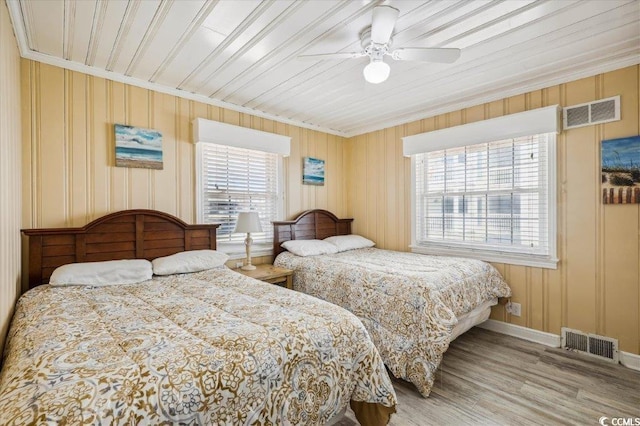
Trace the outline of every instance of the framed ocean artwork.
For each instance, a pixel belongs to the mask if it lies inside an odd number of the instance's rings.
[[[640,203],[640,136],[628,137],[601,141],[601,170],[602,196],[603,204],[636,204]]]
[[[325,162],[326,161],[310,157],[303,157],[303,184],[312,185],[323,186],[325,178]]]
[[[121,167],[128,167],[154,169],[163,169],[162,134],[156,130],[118,124],[115,124],[115,150],[116,166]]]

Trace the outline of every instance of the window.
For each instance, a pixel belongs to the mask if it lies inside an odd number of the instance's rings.
[[[218,223],[217,235],[218,249],[243,258],[245,253],[244,240],[247,234],[234,232],[238,213],[242,211],[253,210],[259,213],[263,233],[252,233],[254,255],[265,255],[271,253],[273,238],[273,228],[270,222],[282,219],[284,202],[282,186],[282,155],[288,155],[290,138],[203,119],[197,119],[194,123],[194,134],[196,145],[197,194],[196,199],[197,218],[199,223]]]
[[[278,220],[281,201],[279,186],[280,161],[278,154],[214,144],[198,144],[200,165],[199,173],[202,180],[200,192],[202,223],[218,223],[217,236],[218,243],[241,243],[246,239],[246,234],[234,233],[238,212],[244,210],[254,210],[259,212],[263,233],[251,233],[255,244],[265,243],[270,244],[273,240],[273,228],[270,221]]]
[[[478,258],[483,260],[543,267],[556,268],[555,202],[555,132],[519,136],[505,139],[465,145],[459,142],[438,150],[421,149],[412,155],[413,189],[413,233],[412,250],[421,253],[455,255]],[[438,138],[448,136],[442,131],[438,131]]]

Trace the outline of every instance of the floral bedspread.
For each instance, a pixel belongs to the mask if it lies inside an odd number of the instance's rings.
[[[396,396],[380,356],[359,320],[346,310],[303,294],[251,279],[227,269],[219,269],[196,273],[163,277],[132,285],[52,287],[46,284],[28,292],[18,301],[8,338],[0,381],[0,424],[161,424],[276,424],[280,425],[323,424],[342,410],[351,400],[377,404],[389,415],[396,403]]]
[[[294,289],[344,307],[359,317],[369,332],[386,365],[395,376],[412,382],[425,398],[429,394],[435,378],[435,373],[450,342],[451,331],[457,323],[457,316],[470,311],[485,301],[495,297],[505,297],[510,295],[510,289],[497,270],[489,264],[478,260],[449,257],[433,256],[368,248],[320,256],[300,257],[284,251],[276,258],[275,265],[295,270],[293,284]]]

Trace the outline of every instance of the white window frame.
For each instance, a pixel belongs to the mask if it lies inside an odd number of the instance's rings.
[[[478,259],[485,261],[544,268],[556,269],[558,264],[557,251],[557,173],[556,134],[559,129],[559,106],[554,106],[484,121],[403,138],[405,155],[411,156],[411,251],[422,254],[455,256]],[[547,145],[547,173],[548,181],[547,196],[548,220],[548,254],[519,253],[517,249],[512,251],[507,247],[499,249],[484,247],[480,244],[448,241],[433,242],[423,245],[416,241],[417,226],[416,219],[416,158],[413,154],[503,140],[516,137],[533,135],[543,133],[552,133]],[[549,126],[540,126],[535,117],[547,116],[541,120],[549,120]],[[555,128],[550,122],[555,115]],[[533,124],[526,122],[532,118]]]
[[[193,134],[195,147],[196,175],[196,194],[195,198],[196,218],[198,223],[203,223],[203,192],[202,147],[204,143],[209,143],[272,153],[277,154],[277,220],[282,220],[284,216],[285,196],[284,173],[284,156],[288,156],[290,152],[290,137],[275,134],[199,118],[193,121]],[[217,242],[217,249],[229,255],[232,260],[246,258],[245,247],[244,243],[226,242]],[[273,255],[273,240],[266,242],[252,244],[252,256],[264,256]]]

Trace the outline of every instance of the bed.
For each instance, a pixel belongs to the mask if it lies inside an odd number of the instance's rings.
[[[368,330],[386,365],[394,376],[412,382],[423,396],[428,397],[434,381],[436,371],[449,344],[456,336],[488,318],[491,306],[497,303],[497,298],[510,296],[510,289],[497,270],[489,264],[478,260],[424,255],[371,248],[363,248],[310,256],[299,256],[285,250],[281,243],[298,240],[322,240],[329,237],[351,234],[351,219],[340,219],[330,212],[317,209],[304,212],[294,220],[273,222],[275,265],[294,270],[292,288],[343,307],[355,314]]]
[[[57,286],[47,284],[54,270],[63,264],[120,259],[156,259],[192,250],[216,249],[215,225],[188,225],[173,216],[150,210],[130,210],[107,215],[81,228],[25,230],[29,243],[29,290],[19,299],[9,331],[0,378],[0,424],[70,423],[75,424],[324,424],[336,421],[349,403],[361,424],[386,424],[395,408],[396,396],[382,360],[361,323],[350,312],[309,296],[249,278],[222,266],[197,272],[159,276],[139,283],[98,286],[77,285]]]

